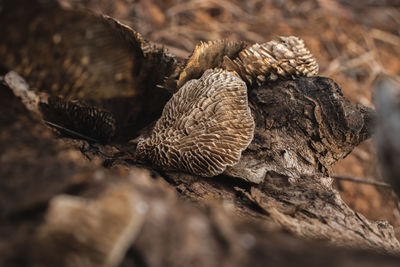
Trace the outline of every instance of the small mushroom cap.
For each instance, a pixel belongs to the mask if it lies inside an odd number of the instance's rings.
[[[200,42],[195,48],[181,73],[180,73],[178,82],[177,83],[178,87],[182,86],[188,81],[192,79],[196,79],[200,78],[203,73],[208,69],[218,68],[222,66],[224,57],[231,58],[236,58],[239,52],[246,47],[246,43],[238,41],[217,40],[213,41],[205,42]]]
[[[313,55],[304,45],[304,41],[293,35],[288,37],[279,37],[269,42],[262,44],[255,44],[240,52],[238,58],[232,60],[226,57],[224,59],[224,68],[228,70],[237,72],[241,76],[244,81],[250,85],[260,85],[269,80],[286,79],[291,79],[302,76],[310,77],[318,74],[319,67]]]
[[[188,81],[170,100],[165,106],[161,117],[157,122],[150,137],[139,142],[137,148],[137,159],[148,161],[165,170],[180,170],[206,177],[214,176],[222,173],[226,167],[234,165],[239,162],[243,150],[247,148],[253,138],[254,126],[254,121],[248,106],[247,89],[246,84],[235,73],[219,69],[205,71],[200,79]]]

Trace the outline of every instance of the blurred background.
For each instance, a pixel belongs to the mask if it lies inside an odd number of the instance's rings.
[[[187,58],[198,42],[219,39],[239,40],[262,43],[270,40],[277,36],[295,35],[303,39],[320,64],[320,75],[334,79],[342,89],[344,94],[353,102],[373,107],[374,83],[380,76],[389,75],[400,81],[400,0],[366,0],[362,1],[340,0],[250,0],[246,1],[236,0],[114,0],[60,0],[64,6],[75,8],[86,8],[98,13],[104,13],[116,18],[133,27],[147,39],[164,46],[172,53],[182,58]],[[399,202],[391,188],[335,179],[335,185],[348,205],[368,218],[376,220],[388,220],[395,228],[397,237],[400,238],[400,215]],[[345,159],[338,163],[334,172],[340,176],[358,177],[383,181],[376,163],[373,141],[369,140],[358,147]]]

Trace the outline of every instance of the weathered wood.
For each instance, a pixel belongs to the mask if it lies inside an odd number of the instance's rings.
[[[120,266],[178,266],[183,265],[206,266],[259,266],[263,265],[288,266],[295,264],[311,266],[341,266],[350,262],[355,266],[363,266],[367,264],[380,264],[384,266],[397,266],[398,258],[357,250],[330,247],[323,243],[296,238],[290,233],[279,230],[274,223],[267,223],[263,214],[280,214],[278,204],[286,203],[299,193],[296,188],[314,187],[313,178],[303,182],[309,185],[286,185],[283,192],[276,188],[283,183],[282,179],[269,180],[264,183],[270,195],[267,202],[257,196],[259,188],[253,188],[249,194],[243,188],[249,185],[224,177],[206,180],[192,177],[191,187],[186,188],[194,194],[202,187],[210,196],[215,193],[225,197],[223,202],[209,202],[210,198],[201,205],[181,200],[174,189],[183,190],[183,185],[172,185],[157,175],[146,170],[116,167],[106,170],[92,161],[82,160],[80,153],[62,144],[63,140],[55,140],[46,126],[28,112],[16,97],[6,88],[2,87],[0,91],[1,96],[2,132],[0,143],[2,148],[0,177],[2,184],[2,196],[7,196],[2,204],[13,209],[2,213],[0,241],[7,246],[0,247],[1,265],[10,266],[19,266],[32,263],[62,266],[99,266],[103,258],[101,242],[88,244],[76,234],[83,230],[93,241],[111,228],[105,222],[102,227],[87,228],[80,223],[71,228],[56,224],[57,228],[53,228],[46,207],[60,201],[60,193],[69,194],[65,197],[82,199],[82,210],[87,203],[109,203],[117,214],[126,208],[113,205],[119,195],[126,191],[134,197],[134,202],[141,216],[125,215],[137,224],[139,229],[133,244],[128,250]],[[295,214],[299,230],[304,229],[303,220],[311,228],[317,220],[300,207],[293,209],[286,209],[286,214]],[[388,244],[391,234],[382,227],[375,237]],[[75,213],[73,221],[79,222],[88,213]],[[12,189],[12,195],[5,195],[6,186],[16,183]],[[113,216],[108,219],[118,229],[118,216]],[[335,214],[341,214],[343,205],[331,210]],[[308,194],[315,197],[319,194],[320,187],[315,187],[315,191]],[[337,224],[331,224],[330,231],[338,229]],[[332,201],[332,192],[323,199]],[[112,202],[97,202],[106,197]],[[210,184],[210,188],[204,188],[204,180]],[[355,214],[347,214],[352,222]],[[17,204],[23,200],[27,201],[26,205]],[[364,234],[369,230],[367,221]],[[13,161],[4,164],[6,159]],[[207,193],[201,197],[207,199]],[[201,203],[201,198],[195,198]]]
[[[249,92],[249,101],[255,118],[256,126],[253,142],[243,154],[242,159],[236,168],[231,169],[228,174],[239,177],[246,177],[250,182],[260,183],[265,175],[296,177],[321,173],[325,175],[330,175],[333,164],[350,153],[354,147],[370,136],[374,111],[364,107],[351,104],[342,94],[337,84],[329,78],[319,77],[312,78],[301,78],[291,81],[282,81],[261,87]]]

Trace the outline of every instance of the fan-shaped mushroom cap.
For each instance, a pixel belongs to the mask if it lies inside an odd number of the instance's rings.
[[[313,76],[318,74],[319,67],[312,53],[304,46],[304,41],[292,35],[288,37],[279,37],[269,42],[262,44],[255,44],[240,52],[238,58],[232,60],[226,57],[224,60],[224,68],[238,73],[244,81],[251,85],[255,84],[259,85],[268,80],[277,80],[278,78],[289,79],[301,76]]]
[[[178,79],[177,86],[179,87],[183,86],[186,82],[192,79],[196,79],[200,78],[203,73],[208,69],[218,68],[222,66],[224,57],[231,58],[237,57],[238,53],[246,47],[246,43],[239,41],[216,40],[214,41],[210,41],[205,43],[201,41],[195,48],[193,52],[179,76],[179,81]]]
[[[248,106],[247,89],[246,84],[234,73],[219,69],[205,71],[200,79],[188,81],[170,100],[165,106],[161,117],[157,122],[150,137],[139,142],[137,148],[137,159],[145,160],[165,170],[181,170],[198,175],[209,177],[217,175],[223,172],[227,166],[233,165],[239,162],[243,150],[247,148],[253,138],[254,121]]]

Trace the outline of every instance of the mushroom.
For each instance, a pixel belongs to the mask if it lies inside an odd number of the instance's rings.
[[[206,177],[214,176],[223,173],[227,166],[232,166],[238,163],[241,156],[241,152],[247,148],[253,138],[255,124],[248,105],[247,88],[242,79],[235,73],[219,69],[209,69],[204,72],[200,79],[194,79],[189,81],[175,93],[165,106],[162,115],[156,124],[149,137],[138,142],[136,151],[138,160],[151,162],[152,164],[165,170],[179,170]]]
[[[99,142],[108,142],[116,133],[117,124],[114,114],[98,106],[90,105],[84,102],[76,101],[67,101],[61,97],[51,96],[47,98],[47,102],[40,102],[39,105],[44,120],[51,126],[59,125],[64,128],[58,128],[62,133],[65,128],[81,134],[79,137],[92,141]]]
[[[206,69],[221,68],[225,57],[230,58],[236,58],[239,52],[246,47],[246,43],[238,41],[216,40],[215,41],[203,42],[196,46],[185,66],[181,72],[177,84],[178,88],[185,84],[188,81],[192,79],[199,79]]]
[[[269,42],[262,44],[255,44],[241,51],[236,59],[232,60],[226,56],[224,59],[223,69],[234,71],[239,74],[242,79],[249,85],[257,85],[259,86],[269,80],[275,81],[279,78],[284,79],[291,79],[302,76],[310,77],[318,74],[319,67],[313,55],[304,45],[304,41],[293,35],[288,37],[279,37]]]

